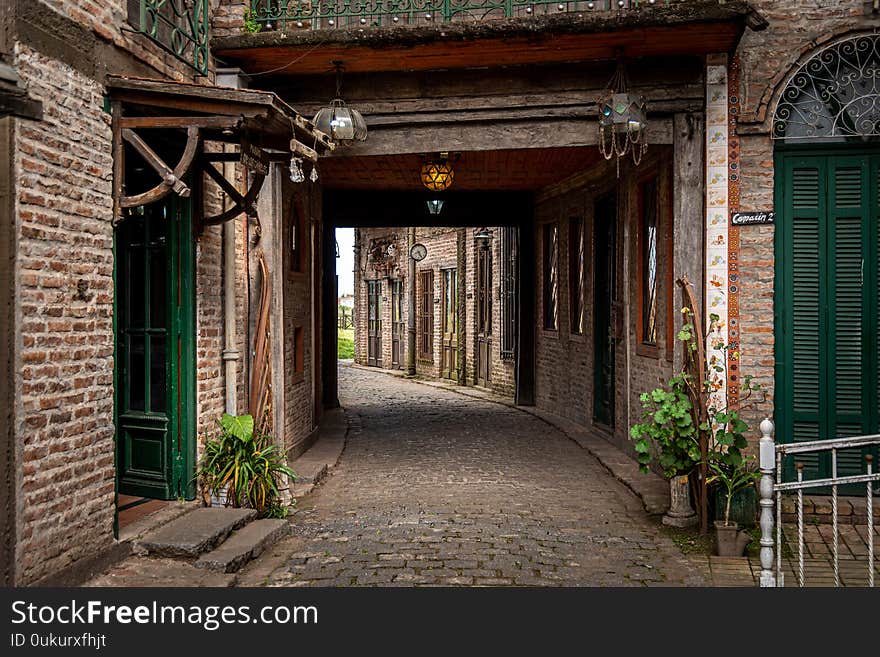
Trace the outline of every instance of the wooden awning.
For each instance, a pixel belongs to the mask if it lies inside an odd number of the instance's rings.
[[[121,76],[107,76],[107,86],[113,117],[115,222],[121,221],[126,209],[158,201],[171,192],[188,197],[190,190],[184,179],[191,172],[207,175],[233,200],[232,207],[222,213],[201,219],[206,224],[220,223],[243,212],[253,213],[255,202],[271,161],[287,161],[292,154],[315,161],[320,154],[333,150],[335,144],[330,138],[273,93]],[[126,143],[158,175],[157,184],[146,191],[130,195],[126,193],[125,166]],[[186,142],[178,162],[166,162],[149,143],[159,131],[177,131]],[[250,188],[242,195],[214,164],[223,162],[241,162],[251,171]],[[238,146],[234,152],[223,148],[224,143]],[[212,141],[217,147],[205,147]]]

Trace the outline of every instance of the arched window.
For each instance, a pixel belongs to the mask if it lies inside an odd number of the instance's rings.
[[[806,140],[847,142],[852,141],[864,141],[880,137],[880,34],[862,34],[836,42],[822,49],[801,66],[788,82],[778,102],[773,121],[773,138],[788,141]]]

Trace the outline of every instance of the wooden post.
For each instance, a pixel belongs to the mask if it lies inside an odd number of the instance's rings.
[[[694,302],[693,310],[698,313],[702,307],[702,291],[704,287],[704,259],[703,255],[705,222],[704,211],[704,168],[703,163],[704,119],[702,114],[692,113],[679,113],[674,116],[673,209],[674,251],[673,257],[674,280],[685,276],[693,282]],[[676,340],[675,349],[675,361],[682,362],[682,344]]]

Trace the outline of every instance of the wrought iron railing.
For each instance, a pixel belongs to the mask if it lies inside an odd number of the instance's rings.
[[[768,418],[761,422],[760,465],[762,476],[759,487],[761,513],[760,517],[761,539],[760,559],[761,563],[760,586],[765,587],[784,586],[783,551],[794,543],[791,553],[791,568],[797,585],[802,587],[806,585],[804,491],[831,492],[831,516],[830,545],[827,558],[812,561],[817,570],[831,570],[834,585],[841,587],[839,499],[838,493],[841,487],[863,487],[865,506],[864,533],[864,549],[865,565],[861,567],[862,577],[856,577],[853,568],[847,568],[848,584],[874,586],[878,566],[875,560],[874,488],[880,483],[880,468],[875,468],[874,454],[880,446],[880,435],[874,435],[784,444],[776,444],[773,439],[774,425]],[[830,452],[831,476],[805,480],[802,462]],[[783,497],[786,493],[795,495],[796,537],[794,541],[786,538],[783,531]],[[864,473],[842,476],[838,474],[838,459],[843,454],[852,454],[853,450],[864,455]],[[795,459],[795,480],[784,481],[783,472],[786,459]],[[820,578],[824,573],[816,573]]]
[[[209,55],[209,9],[208,0],[140,0],[136,1],[136,11],[129,2],[129,21],[143,34],[147,36],[162,48],[193,68],[203,75],[207,75]]]
[[[248,23],[253,30],[320,29],[358,28],[368,26],[429,25],[440,22],[461,22],[577,12],[619,10],[672,3],[677,0],[585,0],[581,1],[539,0],[252,0]]]

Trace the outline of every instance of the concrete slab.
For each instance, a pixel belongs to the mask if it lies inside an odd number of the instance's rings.
[[[130,557],[114,566],[104,573],[85,583],[85,587],[234,587],[236,575],[220,573],[195,568],[190,563],[168,558]]]
[[[278,519],[261,519],[248,524],[234,533],[214,550],[201,555],[195,563],[195,567],[223,573],[231,573],[236,572],[247,562],[257,557],[267,548],[288,534],[290,530],[290,525],[286,520]]]
[[[137,551],[156,556],[181,557],[193,558],[212,549],[225,539],[231,532],[256,518],[257,511],[250,509],[216,508],[198,508],[187,514],[176,519],[141,539],[137,545]]]

